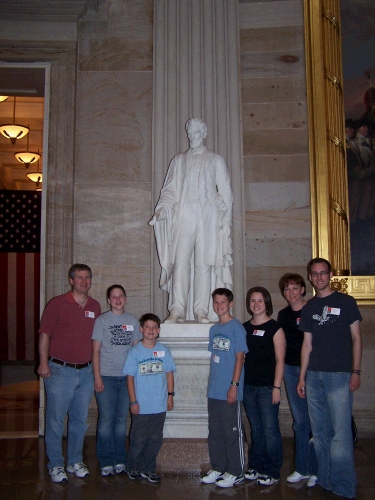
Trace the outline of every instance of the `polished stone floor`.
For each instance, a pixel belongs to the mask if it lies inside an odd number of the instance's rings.
[[[47,471],[44,439],[38,437],[38,383],[29,381],[0,386],[0,500],[29,500],[40,499],[61,500],[105,500],[109,499],[176,500],[210,500],[222,498],[237,500],[258,500],[266,498],[270,500],[305,500],[309,498],[324,500],[338,498],[328,494],[319,497],[319,490],[315,488],[308,489],[305,481],[292,485],[286,482],[286,478],[293,470],[293,439],[283,438],[284,454],[284,462],[279,483],[271,487],[263,487],[248,481],[244,484],[230,489],[219,488],[214,485],[201,485],[199,479],[201,473],[207,471],[210,467],[206,440],[165,440],[157,462],[158,471],[162,474],[161,484],[153,485],[144,480],[132,481],[125,475],[106,478],[101,476],[96,457],[94,436],[87,436],[85,440],[84,459],[90,469],[91,475],[83,480],[70,475],[68,483],[62,484],[52,484]],[[357,500],[375,500],[375,439],[364,439],[359,428],[359,439],[355,447],[355,457],[358,480]],[[246,436],[248,431],[245,425]]]
[[[320,496],[318,490],[306,487],[306,480],[290,486],[285,479],[292,470],[292,439],[284,438],[284,463],[280,483],[270,487],[263,487],[248,481],[243,485],[228,489],[224,489],[211,485],[201,485],[199,479],[201,468],[199,463],[187,470],[186,465],[191,458],[187,462],[183,443],[179,440],[168,440],[158,465],[163,473],[161,484],[152,485],[145,480],[132,481],[125,475],[102,478],[95,455],[95,437],[89,436],[85,440],[84,459],[90,469],[91,475],[83,480],[69,474],[69,482],[62,484],[55,484],[50,481],[46,467],[46,458],[43,438],[0,439],[0,498],[5,500],[58,499],[82,500],[87,499],[109,500],[124,499],[135,500],[140,499],[181,500],[194,499],[210,500],[222,498],[237,500],[258,500],[266,498],[272,500],[305,500],[309,498],[318,498],[322,500],[337,498],[327,494]],[[375,500],[375,439],[360,439],[355,447],[355,455],[359,486],[356,500]],[[173,465],[174,473],[169,473],[163,470],[167,465],[169,452],[174,456]],[[196,444],[202,446],[201,442],[194,443],[194,439],[191,443],[190,450],[194,450]]]

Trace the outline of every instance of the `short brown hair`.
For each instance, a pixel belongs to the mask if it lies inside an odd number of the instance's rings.
[[[327,260],[326,259],[317,257],[310,260],[307,266],[307,271],[308,277],[311,273],[311,269],[314,264],[326,264],[328,268],[328,272],[331,272],[332,270],[330,262]]]
[[[302,296],[306,296],[306,285],[304,280],[302,276],[296,273],[286,273],[280,278],[279,283],[279,288],[282,296],[285,298],[284,290],[288,285],[292,283],[298,285],[299,285],[304,288],[304,293],[303,291]]]
[[[226,296],[229,302],[233,302],[234,298],[232,291],[226,288],[216,288],[212,293],[212,298],[214,301],[214,297],[217,295]]]
[[[145,322],[147,321],[151,321],[155,322],[158,326],[159,329],[161,324],[160,318],[156,315],[152,313],[146,313],[141,316],[139,320],[140,326],[143,327]]]
[[[69,270],[68,273],[69,279],[74,279],[75,273],[77,271],[85,271],[89,272],[90,275],[90,279],[92,279],[92,272],[90,267],[84,264],[75,263],[77,264],[72,265]]]

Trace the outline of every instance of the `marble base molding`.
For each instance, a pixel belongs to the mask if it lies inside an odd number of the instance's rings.
[[[207,388],[210,360],[210,354],[207,349],[208,345],[209,331],[212,324],[199,324],[195,322],[189,322],[178,324],[162,324],[159,341],[169,348],[176,363],[174,409],[168,412],[164,428],[164,438],[207,438],[208,434]]]

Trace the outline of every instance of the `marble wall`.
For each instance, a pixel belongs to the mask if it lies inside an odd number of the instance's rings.
[[[108,0],[101,8],[99,16],[87,16],[79,22],[78,39],[76,134],[74,196],[74,234],[73,261],[86,262],[93,268],[94,278],[92,293],[106,310],[105,289],[113,283],[120,283],[125,287],[128,297],[128,309],[137,316],[150,309],[150,258],[151,230],[147,223],[152,213],[151,204],[151,160],[153,5],[152,0],[125,1]]]

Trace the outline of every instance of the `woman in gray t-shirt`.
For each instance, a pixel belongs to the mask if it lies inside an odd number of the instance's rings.
[[[129,349],[143,337],[140,332],[138,319],[130,313],[125,312],[125,306],[127,298],[124,288],[120,285],[112,285],[107,290],[106,295],[110,310],[98,317],[95,322],[92,336],[93,350],[93,367],[95,383],[94,387],[98,410],[97,447],[97,455],[103,476],[118,474],[126,472],[126,451],[125,446],[127,417],[129,409],[129,399],[126,376],[122,372]]]

